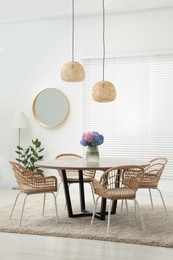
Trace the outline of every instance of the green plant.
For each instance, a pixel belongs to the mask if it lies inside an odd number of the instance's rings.
[[[19,146],[17,146],[17,150],[15,151],[18,155],[20,157],[16,158],[16,160],[29,170],[35,172],[43,172],[40,168],[34,165],[35,163],[36,162],[43,159],[44,155],[39,154],[45,149],[41,147],[41,143],[37,138],[34,140],[32,140],[32,147],[31,145],[26,149],[23,148]]]

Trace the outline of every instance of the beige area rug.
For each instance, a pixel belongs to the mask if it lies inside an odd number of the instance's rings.
[[[119,208],[117,210],[117,214],[111,216],[111,222],[110,235],[106,236],[107,221],[101,221],[95,218],[93,227],[90,226],[91,217],[75,218],[68,218],[66,210],[64,208],[64,201],[58,201],[59,224],[55,217],[55,212],[53,203],[53,199],[49,193],[46,203],[45,217],[42,217],[42,206],[43,198],[37,195],[28,197],[24,214],[22,226],[18,226],[22,205],[21,198],[17,205],[11,220],[8,219],[13,205],[11,205],[0,208],[0,231],[3,232],[40,235],[48,236],[63,237],[109,241],[147,245],[173,248],[173,207],[168,209],[168,216],[166,216],[162,206],[156,206],[152,212],[150,205],[145,205],[141,204],[141,211],[146,229],[143,232],[139,218],[135,219],[133,204],[133,202],[129,202],[130,224],[128,220],[125,208],[122,213]],[[74,202],[76,208],[75,213],[79,210],[78,201]],[[90,203],[90,210],[92,207],[92,203]]]

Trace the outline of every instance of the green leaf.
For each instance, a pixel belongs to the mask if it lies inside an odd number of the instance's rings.
[[[42,174],[43,170],[38,168],[37,168],[37,172],[41,172]]]
[[[30,149],[28,147],[25,152],[27,155],[29,153]]]
[[[33,165],[37,160],[33,157],[32,156],[30,160]]]
[[[17,158],[16,159],[17,161],[21,163],[23,162],[21,159]]]
[[[39,142],[36,142],[36,148],[39,148],[41,146],[41,142],[37,141]]]
[[[17,145],[17,149],[20,150],[24,150],[22,147],[18,146]]]
[[[23,161],[23,165],[24,163],[26,165],[28,162],[25,158]]]
[[[45,149],[43,148],[42,148],[37,151],[40,152],[41,152]]]
[[[23,152],[15,151],[17,154],[21,155],[22,153]]]
[[[35,150],[31,145],[30,147],[31,150],[34,154]]]

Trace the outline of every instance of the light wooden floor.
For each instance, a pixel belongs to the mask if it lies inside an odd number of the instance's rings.
[[[0,233],[0,260],[5,260],[9,259],[16,260],[51,260],[55,259],[66,260],[86,260],[106,260],[104,259],[115,260],[127,259],[134,260],[162,260],[160,259],[169,260],[173,260],[173,249],[156,247],[144,246],[130,244],[106,242],[100,241],[88,240],[61,238],[42,236],[25,235],[17,234],[4,233]],[[16,191],[9,189],[0,189],[0,207],[14,202]],[[173,205],[173,199],[169,197],[165,197],[165,201],[167,205]],[[138,197],[138,201],[142,202],[143,200],[148,201],[148,196],[142,195]],[[157,203],[161,203],[159,198],[155,195],[154,199]],[[60,195],[63,199],[63,191],[62,189]]]

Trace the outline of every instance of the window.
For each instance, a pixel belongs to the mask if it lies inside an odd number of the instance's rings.
[[[170,112],[173,111],[173,54],[169,55],[163,55],[143,56],[112,58],[106,60],[105,73],[105,79],[114,83],[117,91],[117,97],[114,102],[106,103],[99,103],[94,101],[91,96],[92,87],[98,81],[102,80],[102,60],[96,59],[87,59],[83,60],[86,73],[86,77],[82,91],[82,122],[83,132],[90,131],[97,131],[105,136],[104,143],[99,147],[100,155],[104,157],[110,156],[134,158],[148,160],[158,156],[165,156],[169,159],[164,175],[172,177],[173,161],[172,157],[173,153],[173,117]]]

